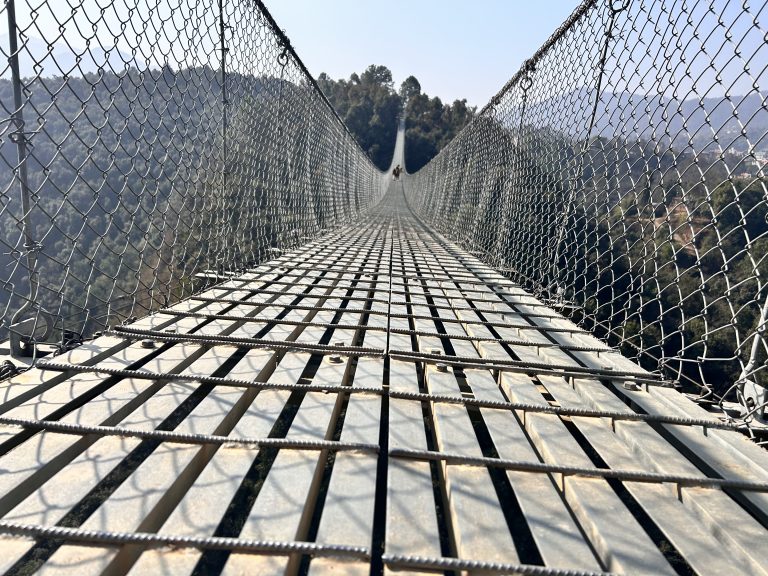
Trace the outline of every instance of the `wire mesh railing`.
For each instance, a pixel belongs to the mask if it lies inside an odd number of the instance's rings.
[[[765,3],[590,0],[583,3],[457,138],[422,171],[405,179],[409,201],[421,217],[641,363],[700,391],[702,402],[737,397],[747,416],[763,415],[766,404],[768,197],[765,172],[768,161],[768,33]],[[381,197],[385,181],[347,131],[259,0],[122,0],[63,3],[50,0],[9,0],[0,8],[8,33],[0,39],[0,151],[5,168],[0,171],[0,339],[12,334],[24,352],[43,340],[64,346],[108,325],[149,312],[199,290],[217,274],[251,265],[352,219]]]
[[[701,390],[701,401],[719,402],[737,397],[747,418],[764,412],[768,382],[766,324],[768,313],[768,186],[768,9],[765,2],[663,2],[651,0],[585,1],[464,130],[429,165],[405,181],[409,203],[426,222],[462,244],[650,369],[660,369],[687,388]]]
[[[0,173],[0,340],[12,333],[21,349],[34,350],[34,340],[66,343],[130,317],[138,316],[199,290],[206,280],[195,274],[207,270],[219,273],[257,263],[278,250],[302,244],[327,229],[343,224],[375,202],[382,192],[382,177],[338,118],[261,2],[254,0],[130,0],[63,2],[48,0],[6,0],[0,11],[9,32],[0,39],[0,150],[4,166]]]

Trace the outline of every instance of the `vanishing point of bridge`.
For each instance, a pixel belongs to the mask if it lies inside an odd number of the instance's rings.
[[[63,69],[51,51],[35,57],[16,2],[8,1],[11,81],[4,99],[17,157],[2,149],[11,173],[0,213],[8,259],[3,319],[17,364],[27,352],[29,369],[6,364],[0,391],[0,572],[7,574],[538,574],[768,574],[768,454],[759,443],[759,418],[765,406],[764,343],[768,299],[762,283],[764,260],[764,175],[745,160],[757,159],[754,110],[731,151],[687,150],[701,133],[688,127],[698,112],[687,112],[686,143],[672,133],[671,104],[621,95],[619,87],[647,88],[641,71],[651,68],[658,93],[679,83],[650,58],[659,28],[647,40],[645,3],[586,1],[463,132],[423,172],[393,180],[366,159],[260,1],[175,6],[188,20],[139,9],[95,18],[103,26],[118,18],[127,42],[137,42],[124,71]],[[761,30],[754,11],[727,3],[734,30],[746,38]],[[66,118],[65,87],[82,99],[62,140],[54,135],[57,119]],[[584,329],[585,325],[636,350],[644,368]],[[681,8],[696,33],[708,26],[710,8]],[[613,68],[615,55],[636,49],[637,72]],[[753,54],[744,65],[758,91],[762,73]],[[712,344],[725,333],[735,334],[728,358]],[[402,123],[391,165],[405,165]],[[33,78],[22,78],[23,56],[38,65]],[[732,265],[708,277],[714,255]],[[707,176],[729,167],[714,192]],[[726,95],[734,119],[746,104]],[[679,390],[695,376],[700,397]],[[141,69],[138,52],[163,69]],[[52,61],[65,74],[42,78]],[[733,314],[718,324],[713,314],[722,307]],[[739,216],[728,233],[719,230],[733,213]],[[190,40],[188,21],[204,32]],[[693,184],[685,178],[708,162]],[[653,195],[672,181],[662,201]],[[177,52],[183,39],[196,49]]]

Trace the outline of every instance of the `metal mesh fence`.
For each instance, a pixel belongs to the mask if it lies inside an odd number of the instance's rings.
[[[409,202],[425,221],[471,250],[650,369],[663,369],[667,376],[701,392],[701,401],[721,402],[736,395],[750,415],[763,412],[765,404],[768,297],[768,191],[766,176],[768,169],[768,10],[764,2],[704,1],[595,0],[585,2],[436,159],[405,182]]]
[[[207,279],[196,274],[205,270],[221,273],[258,262],[278,250],[299,245],[325,230],[345,223],[379,199],[383,179],[347,131],[261,3],[255,0],[129,0],[99,1],[7,0],[0,9],[1,22],[8,22],[8,33],[0,39],[0,153],[0,340],[11,331],[38,341],[77,341],[82,335],[172,302],[201,288]]]

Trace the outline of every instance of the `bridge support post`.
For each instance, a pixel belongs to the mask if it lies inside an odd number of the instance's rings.
[[[8,23],[9,49],[9,63],[12,75],[11,79],[14,102],[11,117],[13,128],[10,138],[16,145],[18,161],[15,172],[15,177],[18,181],[22,211],[21,219],[19,223],[24,241],[23,252],[19,254],[19,261],[25,255],[29,286],[29,292],[25,301],[12,317],[10,324],[10,344],[12,357],[34,356],[34,342],[48,339],[53,331],[53,319],[42,310],[38,301],[39,293],[39,275],[37,267],[37,254],[41,246],[34,238],[31,216],[31,195],[29,186],[27,161],[28,153],[28,140],[23,113],[22,87],[19,64],[17,27],[15,9],[15,0],[8,0],[6,7]],[[32,316],[24,319],[30,312]]]

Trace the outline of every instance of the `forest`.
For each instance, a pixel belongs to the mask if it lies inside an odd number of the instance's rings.
[[[425,165],[474,117],[475,108],[467,106],[466,99],[456,100],[451,104],[443,103],[439,97],[430,97],[422,91],[420,83],[414,76],[409,76],[396,91],[390,69],[381,65],[370,65],[364,72],[351,74],[348,80],[333,80],[325,73],[319,74],[318,84],[360,144],[379,169],[386,170],[390,165],[394,149],[395,137],[400,116],[404,111],[406,123],[405,169],[413,174]]]
[[[740,340],[757,325],[765,296],[764,279],[768,273],[768,212],[765,183],[753,174],[748,174],[740,157],[673,147],[660,154],[651,153],[638,144],[595,138],[590,148],[616,160],[584,171],[582,191],[566,225],[568,232],[558,268],[567,272],[560,278],[570,289],[570,295],[582,304],[587,326],[613,344],[620,345],[625,355],[634,356],[648,369],[665,368],[666,373],[693,391],[699,383],[708,383],[717,394],[734,393],[730,386],[741,377],[741,361],[745,363],[752,345]],[[757,371],[753,377],[767,384],[765,371]],[[594,196],[609,190],[611,196]],[[658,359],[671,358],[662,366]]]

